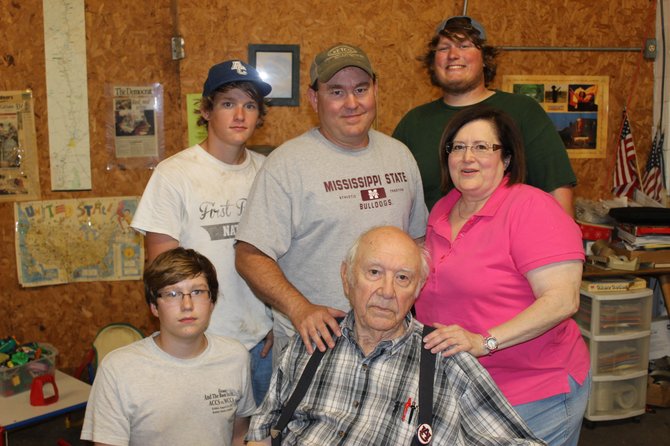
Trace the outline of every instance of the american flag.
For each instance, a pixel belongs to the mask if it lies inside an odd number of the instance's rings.
[[[664,133],[658,130],[654,138],[650,154],[646,166],[642,181],[642,186],[643,192],[655,200],[661,203],[661,195],[663,188],[663,156],[662,151],[664,140]]]
[[[613,177],[613,187],[612,191],[615,196],[627,196],[632,199],[635,188],[639,187],[639,180],[637,170],[637,158],[631,130],[626,109],[623,110],[623,123],[616,156],[616,164]]]

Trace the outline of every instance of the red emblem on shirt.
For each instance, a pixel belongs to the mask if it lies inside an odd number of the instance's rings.
[[[369,201],[382,199],[387,197],[385,190],[385,188],[381,187],[377,187],[377,188],[361,190],[360,193],[362,201]]]

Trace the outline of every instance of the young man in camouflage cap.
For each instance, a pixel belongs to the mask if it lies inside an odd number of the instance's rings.
[[[427,214],[417,165],[406,146],[371,128],[376,115],[377,86],[375,73],[368,57],[359,47],[346,44],[337,44],[317,55],[311,67],[308,100],[319,117],[320,125],[283,144],[272,152],[257,176],[237,235],[236,254],[237,269],[260,298],[274,308],[275,354],[283,348],[294,333],[299,333],[309,352],[316,348],[322,350],[335,344],[327,326],[338,336],[341,332],[334,317],[343,316],[350,307],[338,280],[339,266],[347,247],[361,232],[380,224],[397,226],[416,238],[424,237]]]

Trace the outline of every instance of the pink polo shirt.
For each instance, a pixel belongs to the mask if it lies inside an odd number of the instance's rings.
[[[584,260],[581,232],[576,224],[550,195],[534,187],[518,184],[506,188],[506,178],[480,211],[470,218],[452,243],[448,215],[461,194],[454,189],[434,206],[429,217],[426,236],[426,246],[431,255],[431,267],[429,277],[415,305],[417,319],[424,323],[457,324],[472,332],[483,333],[520,313],[534,302],[535,298],[524,273],[542,266],[568,260]],[[536,338],[479,358],[512,405],[518,405],[569,392],[568,374],[581,384],[587,376],[590,364],[588,351],[575,321],[568,319]]]

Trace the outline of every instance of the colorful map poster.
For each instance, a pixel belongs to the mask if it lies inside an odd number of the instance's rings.
[[[19,282],[22,286],[31,287],[76,282],[122,280],[141,280],[144,255],[141,236],[129,227],[140,197],[107,197],[100,198],[35,201],[15,203],[15,242]]]

